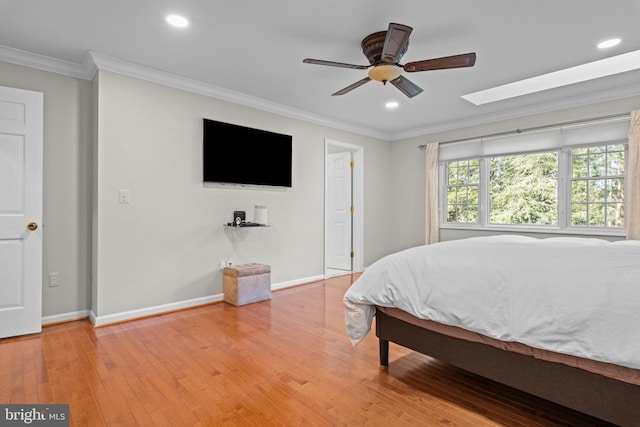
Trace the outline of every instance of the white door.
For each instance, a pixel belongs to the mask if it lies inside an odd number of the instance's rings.
[[[42,207],[43,121],[43,93],[0,87],[0,338],[40,332],[42,322]]]
[[[327,154],[327,268],[351,271],[352,267],[352,183],[351,152]]]

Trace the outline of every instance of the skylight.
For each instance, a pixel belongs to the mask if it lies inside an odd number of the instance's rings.
[[[465,95],[462,98],[476,105],[480,105],[555,88],[630,71],[640,69],[640,50],[638,50],[569,68],[499,86]]]

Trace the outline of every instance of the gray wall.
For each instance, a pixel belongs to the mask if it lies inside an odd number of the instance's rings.
[[[187,301],[222,292],[222,273],[218,268],[218,259],[228,259],[235,264],[257,262],[271,265],[271,277],[273,284],[316,279],[324,272],[324,140],[328,138],[365,147],[365,242],[365,264],[389,251],[385,238],[386,210],[390,176],[384,164],[389,153],[389,143],[346,133],[169,87],[101,70],[98,75],[98,131],[96,144],[97,228],[94,238],[96,265],[97,301],[93,309],[97,317],[180,301]],[[218,188],[203,185],[201,169],[202,117],[293,135],[293,187],[285,191]],[[255,204],[267,205],[270,227],[237,229],[223,226],[229,221],[234,210],[245,210],[251,220]],[[242,167],[242,141],[228,141],[238,146],[238,157],[219,159]],[[130,190],[131,204],[118,204],[119,189]]]

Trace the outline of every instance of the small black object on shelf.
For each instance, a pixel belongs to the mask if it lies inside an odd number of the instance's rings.
[[[235,226],[241,226],[241,224],[245,222],[246,218],[246,212],[244,211],[234,211],[233,214],[233,221]]]

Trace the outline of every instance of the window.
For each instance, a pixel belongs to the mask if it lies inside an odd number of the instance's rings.
[[[445,228],[508,228],[529,227],[529,231],[545,231],[559,230],[563,232],[621,234],[624,229],[625,149],[629,122],[628,117],[584,123],[562,127],[548,128],[527,133],[441,144],[439,153],[441,205],[445,207],[440,224]]]
[[[548,152],[544,153],[524,154],[489,158],[489,224],[522,224],[557,225],[558,221],[558,152]]]
[[[479,159],[460,161],[448,163],[447,206],[447,221],[455,223],[478,223],[478,200],[480,173]]]
[[[571,206],[571,226],[600,227],[624,227],[624,157],[624,144],[616,145],[591,147],[572,150]]]

